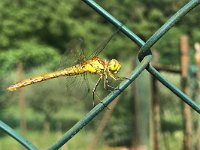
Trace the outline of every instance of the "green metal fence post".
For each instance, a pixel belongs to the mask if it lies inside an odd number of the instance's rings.
[[[194,110],[200,113],[200,105],[199,105],[186,95],[180,90],[163,77],[161,75],[150,63],[152,58],[151,50],[150,49],[168,30],[172,28],[172,26],[184,16],[191,10],[199,4],[200,4],[200,0],[191,0],[168,20],[163,26],[148,39],[146,43],[139,37],[119,21],[111,15],[105,10],[92,0],[81,0],[91,7],[108,21],[118,28],[120,28],[120,31],[124,33],[124,34],[138,45],[142,47],[139,52],[138,57],[141,62],[131,74],[128,81],[126,80],[120,84],[119,88],[110,93],[103,101],[103,102],[98,104],[66,133],[59,141],[52,145],[49,149],[52,150],[58,149],[74,136],[78,132],[97,115],[110,103],[124,90],[142,73],[144,69],[147,69],[153,76],[174,93],[179,97],[186,103],[191,106]],[[1,121],[0,122],[0,128],[28,149],[33,150],[38,149],[33,145],[26,139],[16,132],[10,127]]]
[[[8,134],[15,139],[25,147],[30,150],[37,150],[37,148],[31,143],[26,139],[14,130],[6,124],[0,120],[0,129],[1,129],[7,133]]]
[[[200,2],[200,0],[192,0],[188,3],[173,15],[165,24],[150,37],[147,41],[145,45],[141,48],[138,56],[140,60],[145,56],[148,51],[148,49],[154,45],[167,31],[173,27],[175,23],[176,23],[183,17],[191,10],[197,6]]]
[[[145,57],[143,61],[139,64],[131,74],[129,78],[129,80],[125,80],[121,85],[120,83],[119,89],[117,89],[110,93],[102,102],[97,105],[87,114],[78,122],[68,131],[65,134],[59,141],[49,148],[49,150],[53,150],[58,149],[62,146],[76,134],[88,123],[97,115],[109,104],[124,90],[137,78],[140,74],[148,65],[152,58],[152,56],[150,55],[146,57]]]

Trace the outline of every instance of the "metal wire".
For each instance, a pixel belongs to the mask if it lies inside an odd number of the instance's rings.
[[[131,74],[129,78],[121,84],[120,83],[119,89],[117,89],[111,92],[102,102],[97,105],[87,114],[78,122],[67,132],[65,134],[59,141],[50,148],[48,149],[50,150],[54,150],[59,148],[63,145],[69,140],[76,134],[88,123],[97,115],[107,106],[124,90],[137,78],[140,74],[148,65],[152,58],[152,56],[150,55],[146,57],[145,57],[143,61],[139,64]]]
[[[157,79],[170,90],[179,97],[182,99],[180,100],[182,100],[193,108],[193,109],[199,113],[200,113],[200,105],[199,105],[189,97],[180,90],[175,86],[171,83],[158,72],[154,67],[150,65],[147,69],[155,78],[156,76],[156,80]]]
[[[138,57],[141,62],[131,74],[130,79],[125,81],[120,84],[119,88],[110,93],[102,102],[97,105],[77,123],[67,132],[65,133],[63,137],[49,148],[51,150],[59,149],[61,147],[76,134],[88,123],[106,107],[110,103],[126,88],[142,73],[144,69],[146,69],[164,85],[179,97],[186,103],[192,107],[196,111],[200,114],[200,106],[191,99],[175,86],[166,79],[150,64],[152,57],[150,48],[178,21],[191,10],[199,4],[200,0],[192,0],[189,2],[170,18],[163,26],[148,39],[146,43],[139,37],[130,30],[124,25],[105,10],[95,2],[92,0],[81,0],[84,2],[102,16],[108,21],[112,24],[118,28],[120,27],[120,31],[142,48],[139,51]],[[18,141],[25,147],[29,149],[35,150],[37,148],[7,125],[0,120],[0,128],[10,135],[12,137]]]
[[[21,135],[18,133],[13,129],[6,124],[0,120],[0,129],[4,130],[6,133],[15,139],[20,143],[26,148],[30,150],[37,150],[37,149],[34,145]]]
[[[176,23],[183,17],[191,10],[195,7],[200,3],[200,0],[192,0],[188,3],[173,15],[165,24],[150,37],[145,44],[141,47],[140,52],[138,58],[139,56],[139,60],[143,59],[146,54],[144,53],[147,53],[149,48],[153,46],[168,30],[172,28],[172,26]]]

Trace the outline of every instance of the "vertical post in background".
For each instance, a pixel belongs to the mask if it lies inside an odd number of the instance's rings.
[[[150,129],[151,139],[150,137],[151,143],[151,149],[155,150],[159,150],[160,148],[160,141],[161,135],[160,130],[161,126],[160,119],[160,104],[158,86],[157,80],[153,75],[151,78],[151,110]],[[152,64],[155,64],[159,66],[159,58],[160,56],[156,49],[152,51],[154,57],[152,61]]]
[[[200,43],[198,42],[196,42],[194,46],[195,50],[195,62],[199,70],[200,66]]]
[[[196,42],[194,46],[195,50],[195,61],[197,69],[196,76],[197,81],[199,81],[200,77],[200,43],[198,42]],[[197,131],[196,129],[197,133],[196,144],[198,150],[200,149],[200,137],[199,139],[200,135],[200,120],[198,116],[198,118]],[[197,96],[196,98],[199,103],[200,96],[199,95],[199,94],[195,95]],[[199,82],[197,82],[197,87],[198,85],[197,90],[198,92],[197,93],[199,93]]]
[[[140,147],[142,147],[142,141],[141,137],[142,138],[140,125],[140,121],[139,117],[140,119],[139,103],[137,88],[137,85],[134,81],[134,84],[133,82],[131,86],[132,96],[133,102],[132,106],[133,112],[133,134],[132,145],[131,150],[144,150]],[[133,68],[137,67],[136,66],[136,61],[134,58]]]
[[[152,149],[155,150],[159,150],[160,148],[160,136],[161,138],[160,133],[160,103],[158,94],[158,90],[156,78],[152,76],[151,91],[152,92],[151,97],[151,128],[152,140],[151,144],[152,142]]]
[[[27,127],[26,126],[26,116],[25,109],[26,105],[25,102],[25,98],[23,89],[19,89],[19,106],[21,118],[20,122],[20,126],[22,134],[26,134]],[[23,74],[23,64],[20,62],[19,62],[17,67],[18,73],[18,77],[19,81],[22,80],[23,76],[22,78]]]
[[[188,37],[186,36],[182,36],[180,41],[181,57],[181,85],[182,91],[188,95],[189,95],[187,80],[188,73],[189,55],[189,50]],[[183,127],[184,132],[183,145],[183,150],[188,150],[192,149],[192,137],[191,139],[192,133],[192,117],[191,108],[185,103],[183,103],[183,111],[182,109],[183,115]]]
[[[143,72],[138,78],[132,85],[131,90],[132,88],[132,95],[133,102],[132,106],[133,112],[133,137],[132,141],[131,150],[145,150],[149,149],[149,131],[150,103],[150,99],[151,95],[150,90],[150,80],[149,75],[147,72]],[[135,68],[138,64],[139,63],[137,59],[134,59],[133,68]]]

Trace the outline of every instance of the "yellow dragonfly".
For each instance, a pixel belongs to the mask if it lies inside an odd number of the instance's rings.
[[[85,60],[78,64],[73,65],[64,69],[49,73],[37,76],[32,77],[19,82],[8,87],[7,90],[12,91],[14,91],[20,88],[33,84],[51,79],[56,78],[63,76],[73,76],[83,74],[94,74],[99,75],[99,78],[95,85],[92,92],[93,97],[93,101],[95,96],[95,92],[98,86],[102,79],[104,82],[104,88],[107,89],[108,87],[113,88],[113,87],[108,84],[108,77],[110,77],[115,80],[121,80],[121,78],[116,75],[119,71],[121,67],[121,65],[119,61],[115,59],[112,59],[109,61],[96,56],[107,46],[109,42],[119,30],[119,29],[113,33],[104,40],[90,56],[90,59]]]

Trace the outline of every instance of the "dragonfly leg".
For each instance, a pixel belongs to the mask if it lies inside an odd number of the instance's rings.
[[[96,93],[96,90],[99,84],[103,77],[102,75],[98,80],[93,90],[93,108],[95,104],[94,105],[94,101],[95,95],[101,104],[102,102],[103,106],[104,104],[100,98]],[[111,109],[107,106],[104,107],[106,107],[110,110]]]
[[[103,102],[97,94],[95,92],[95,95],[99,101],[99,102],[103,104],[105,108],[106,107],[109,111],[111,109],[107,106],[105,106]]]
[[[119,77],[115,75],[110,72],[109,71],[109,76],[115,80],[121,81],[126,80],[131,80],[129,78],[123,77]],[[118,85],[116,88],[111,86],[108,84],[108,86],[116,90],[120,90]]]
[[[87,95],[90,91],[90,86],[88,78],[86,74],[84,74],[84,77],[86,81],[87,87]]]
[[[130,79],[126,77],[121,77],[115,76],[116,80],[121,81],[125,80],[129,80],[130,82]],[[119,88],[119,84],[116,89],[115,87],[116,90],[121,90]]]
[[[95,85],[95,88],[94,86],[92,94],[93,96],[93,108],[94,106],[94,101],[95,95],[98,97],[95,92],[96,92],[96,90],[99,84],[102,79],[102,76],[100,76],[100,77]]]
[[[125,77],[120,77],[115,75],[110,72],[109,75],[109,76],[115,80],[123,81],[124,80],[131,80],[129,78]]]
[[[115,76],[117,80],[122,80],[120,81],[127,80],[131,80],[129,78],[125,77],[121,77]]]
[[[105,75],[104,82],[104,89],[109,90],[111,93],[111,90],[107,88],[110,87],[108,88],[115,89],[115,87],[114,87],[109,84],[108,77],[109,76]]]

